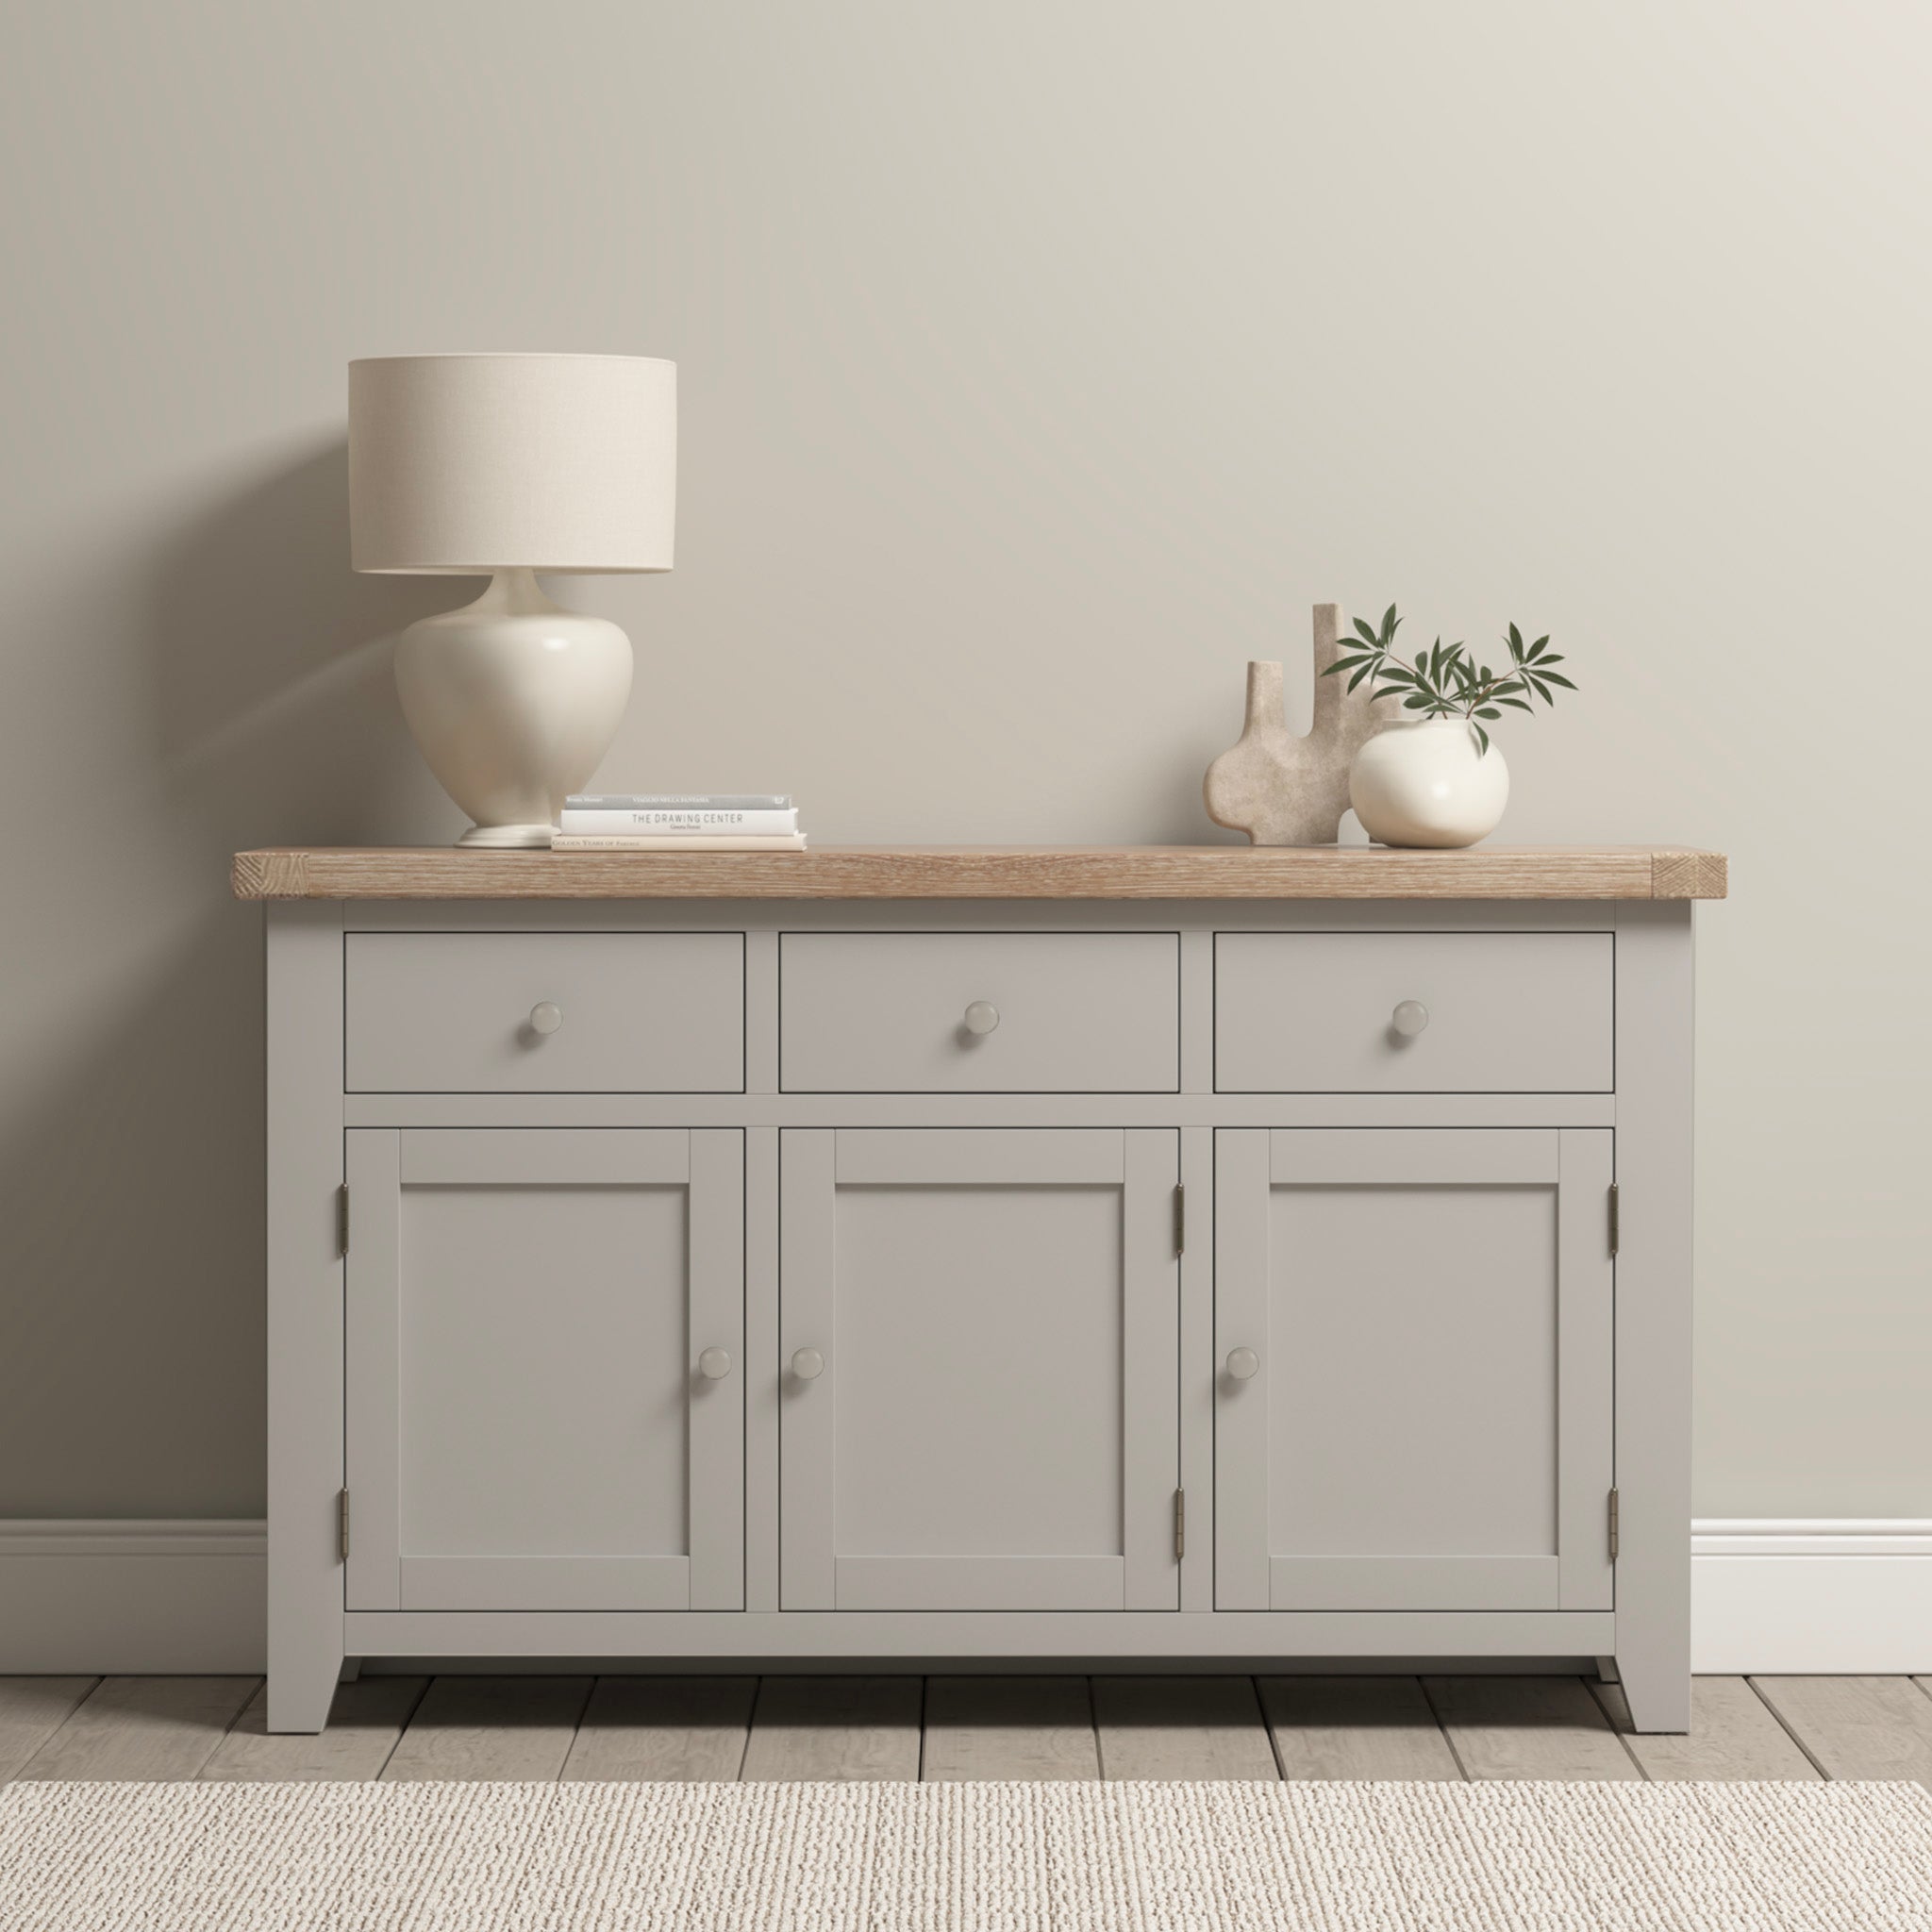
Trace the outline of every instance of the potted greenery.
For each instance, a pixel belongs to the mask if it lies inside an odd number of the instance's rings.
[[[1350,770],[1350,802],[1369,837],[1387,845],[1452,848],[1471,846],[1491,832],[1502,818],[1508,797],[1508,769],[1485,727],[1507,707],[1530,712],[1532,696],[1553,706],[1553,688],[1576,689],[1556,667],[1565,660],[1549,650],[1547,635],[1526,644],[1514,622],[1506,634],[1510,662],[1500,674],[1474,658],[1460,641],[1445,647],[1438,637],[1431,648],[1407,659],[1393,649],[1401,620],[1391,603],[1378,631],[1357,618],[1345,651],[1323,675],[1349,674],[1349,691],[1372,678],[1372,697],[1399,699],[1404,711],[1420,714],[1389,724],[1362,745]]]

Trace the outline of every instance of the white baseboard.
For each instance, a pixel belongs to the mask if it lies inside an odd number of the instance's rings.
[[[266,1527],[260,1521],[0,1521],[0,1673],[258,1673],[265,1665]],[[1692,1524],[1692,1667],[1707,1674],[1932,1674],[1932,1520],[1708,1520]]]
[[[266,1524],[259,1520],[0,1521],[0,1674],[256,1674],[266,1668]]]
[[[1828,1519],[1824,1520],[1706,1520],[1692,1524],[1692,1669],[1701,1674],[1882,1674],[1932,1673],[1932,1520]]]

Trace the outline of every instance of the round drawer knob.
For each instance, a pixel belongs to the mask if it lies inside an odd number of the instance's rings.
[[[732,1357],[728,1352],[721,1348],[709,1347],[703,1351],[698,1359],[699,1372],[708,1379],[714,1381],[721,1380],[729,1374],[732,1365]]]
[[[531,1010],[529,1022],[532,1030],[539,1035],[550,1035],[558,1031],[563,1023],[563,1016],[559,1007],[548,1001],[537,1004]]]
[[[808,1347],[797,1350],[791,1357],[791,1369],[794,1375],[803,1382],[814,1380],[823,1374],[825,1365],[822,1353],[814,1348]]]
[[[1256,1351],[1243,1346],[1230,1350],[1225,1364],[1227,1374],[1236,1381],[1243,1381],[1253,1378],[1258,1371],[1259,1360]]]
[[[982,1037],[990,1034],[998,1026],[1000,1020],[998,1009],[991,1002],[976,1000],[967,1006],[964,1014],[964,1025],[969,1033]]]
[[[1404,1000],[1394,1007],[1391,1023],[1396,1033],[1405,1037],[1413,1037],[1423,1033],[1429,1022],[1429,1011],[1422,1003],[1414,1000]]]

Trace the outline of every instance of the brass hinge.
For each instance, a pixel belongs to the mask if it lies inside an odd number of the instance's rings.
[[[1607,1191],[1608,1252],[1611,1258],[1617,1257],[1620,1242],[1620,1192],[1618,1184],[1612,1183]]]
[[[1185,1556],[1185,1490],[1176,1489],[1174,1499],[1174,1549],[1175,1560],[1180,1561]]]
[[[1184,1253],[1185,1241],[1185,1185],[1176,1185],[1174,1191],[1174,1251],[1177,1257]]]
[[[350,1554],[350,1491],[345,1488],[339,1492],[339,1560],[346,1564]]]
[[[344,1257],[348,1254],[350,1242],[350,1191],[347,1183],[342,1183],[337,1191],[337,1232],[339,1254]]]
[[[1618,1560],[1620,1542],[1619,1503],[1618,1491],[1613,1487],[1607,1494],[1607,1534],[1609,1560],[1613,1563]]]

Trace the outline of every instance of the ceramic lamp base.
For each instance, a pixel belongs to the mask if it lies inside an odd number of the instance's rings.
[[[401,707],[424,758],[449,795],[475,823],[458,842],[467,848],[525,849],[547,846],[565,796],[586,785],[613,741],[627,704],[632,675],[631,645],[621,628],[606,619],[567,611],[548,599],[527,569],[500,572],[475,603],[412,625],[398,641],[395,668]]]
[[[456,842],[460,847],[477,849],[549,849],[554,830],[552,823],[496,825],[473,824]]]

